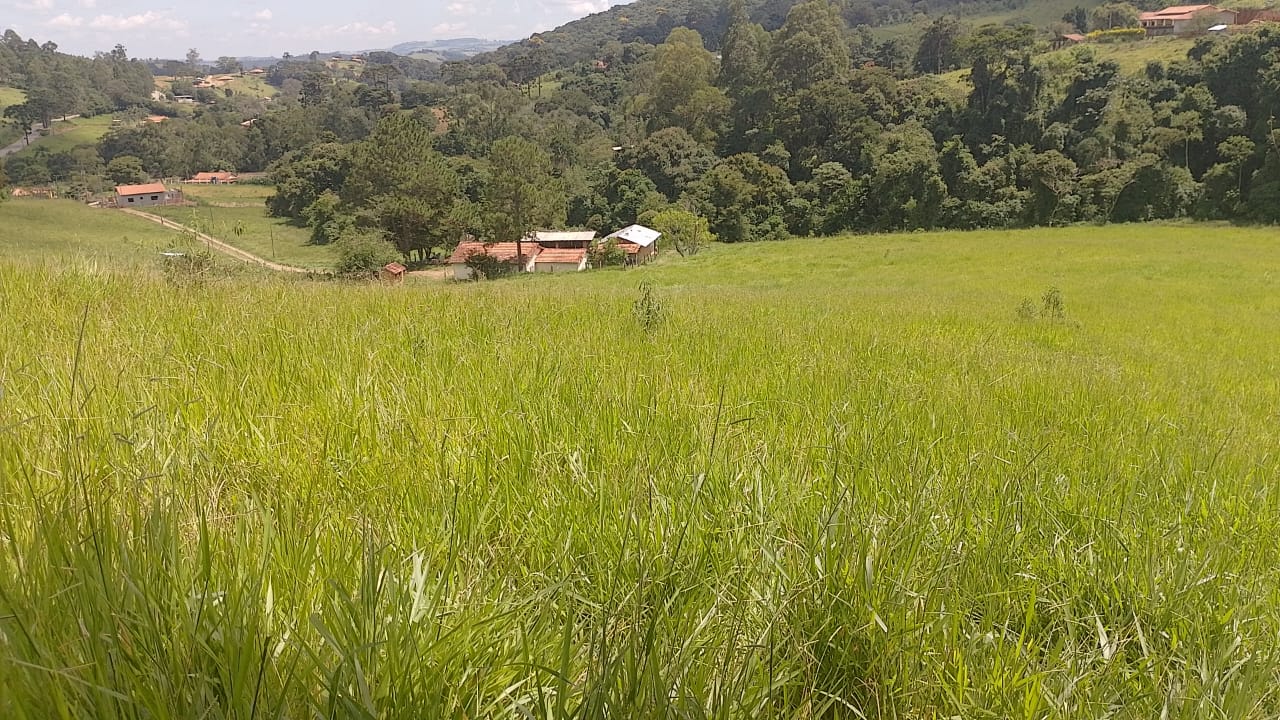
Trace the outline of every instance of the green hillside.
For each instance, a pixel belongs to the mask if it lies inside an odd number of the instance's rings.
[[[628,718],[1270,718],[1280,711],[1280,602],[1275,581],[1280,540],[1274,339],[1280,335],[1280,249],[1272,231],[1218,226],[1137,225],[997,232],[900,234],[725,246],[642,269],[447,285],[228,280],[184,286],[154,276],[0,261],[0,528],[0,716],[7,718]]]

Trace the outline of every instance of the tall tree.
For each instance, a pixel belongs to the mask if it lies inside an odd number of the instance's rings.
[[[835,5],[828,0],[810,0],[794,6],[788,14],[785,22],[771,40],[769,69],[780,91],[788,93],[814,85],[824,80],[843,79],[848,75],[850,64],[844,21]]]
[[[551,157],[538,146],[524,139],[512,136],[500,139],[491,148],[489,176],[483,195],[488,227],[495,241],[513,241],[517,243],[517,265],[523,266],[524,251],[523,240],[541,227],[553,224],[564,214],[565,200],[557,179],[553,176]]]
[[[921,73],[941,73],[959,67],[962,61],[961,48],[964,27],[958,19],[952,16],[945,15],[938,18],[927,27],[921,37],[913,62],[914,69]]]

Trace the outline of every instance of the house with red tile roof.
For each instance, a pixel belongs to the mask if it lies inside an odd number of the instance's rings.
[[[124,185],[115,187],[116,203],[117,207],[141,207],[163,205],[173,203],[175,198],[167,189],[163,183],[148,183],[150,184]]]
[[[1213,5],[1169,6],[1161,10],[1140,13],[1139,23],[1149,36],[1183,35],[1205,29],[1214,25],[1235,25],[1237,12],[1231,10],[1223,9]]]
[[[510,263],[519,272],[533,272],[535,259],[543,250],[538,244],[530,242],[521,243],[519,249],[516,242],[505,242],[487,243],[476,241],[467,241],[459,244],[447,262],[451,266],[455,280],[471,280],[476,278],[476,273],[468,261],[479,255],[486,255],[501,263]]]
[[[562,272],[578,272],[587,269],[587,256],[588,250],[584,248],[543,248],[536,257],[534,262],[533,271],[549,273]]]

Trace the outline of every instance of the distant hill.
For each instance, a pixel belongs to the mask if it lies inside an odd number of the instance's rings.
[[[454,38],[452,39],[415,41],[400,43],[389,48],[373,48],[357,50],[340,50],[320,52],[320,56],[326,58],[338,55],[346,56],[376,52],[390,52],[398,55],[438,62],[464,60],[483,53],[490,52],[507,45],[509,41],[499,41],[476,38]],[[241,56],[236,59],[246,67],[260,67],[274,65],[282,59],[278,56]],[[304,57],[310,53],[299,53],[298,57]]]
[[[475,56],[473,62],[493,62],[512,72],[549,71],[596,59],[602,47],[611,42],[660,44],[675,27],[686,27],[699,31],[709,49],[716,51],[728,25],[728,3],[724,0],[639,0],[626,5],[618,5],[494,51]],[[1072,5],[1081,5],[1087,8],[1100,4],[1101,0],[933,0],[927,3],[902,0],[833,0],[850,27],[867,26],[886,36],[911,35],[913,19],[920,15],[956,14],[969,21],[1022,22],[1045,24],[1056,20]],[[791,8],[804,0],[744,0],[751,18],[771,32],[781,26]]]

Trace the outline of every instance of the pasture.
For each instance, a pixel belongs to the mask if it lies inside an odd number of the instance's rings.
[[[118,212],[95,209],[73,200],[12,200],[0,203],[0,261],[19,261],[25,263],[60,265],[69,263],[118,269],[156,264],[159,253],[184,242],[179,234],[147,221]]]
[[[181,185],[186,197],[198,204],[194,207],[149,207],[147,211],[209,234],[229,244],[269,260],[293,266],[319,270],[332,269],[336,258],[333,248],[312,243],[309,229],[295,226],[286,219],[268,216],[264,202],[274,188],[252,185]]]
[[[0,714],[5,717],[862,718],[1268,718],[1280,714],[1280,502],[1275,338],[1280,337],[1280,246],[1274,229],[1153,225],[850,237],[722,247],[640,268],[468,284],[383,285],[235,279],[173,286],[154,274],[89,273],[7,259],[0,266]]]
[[[83,145],[93,145],[112,129],[113,115],[100,115],[87,118],[76,118],[63,121],[55,121],[48,135],[41,137],[37,140],[34,135],[30,146],[22,150],[17,154],[34,153],[39,147],[50,153],[64,152]]]

